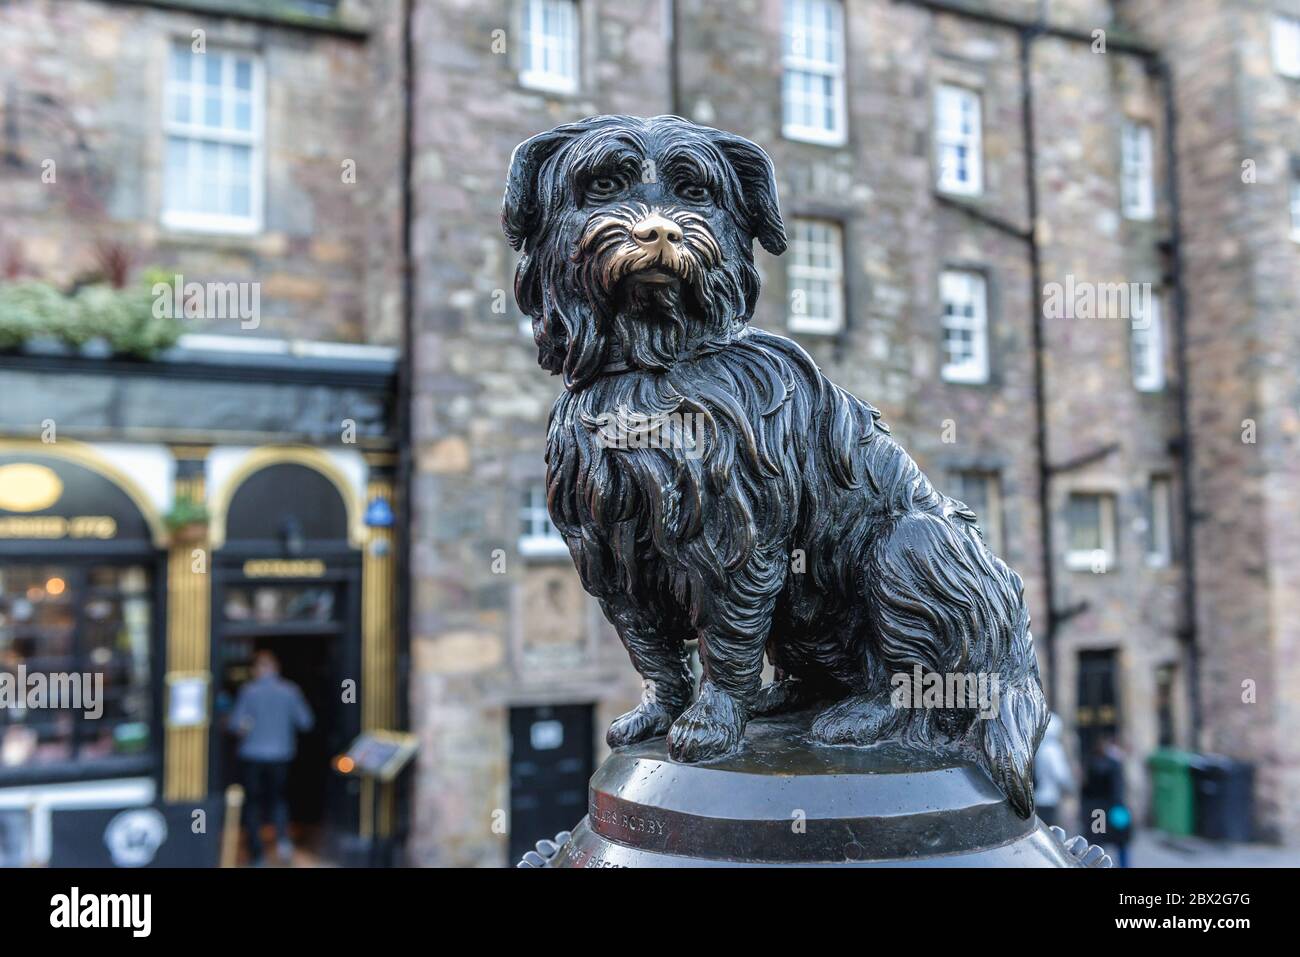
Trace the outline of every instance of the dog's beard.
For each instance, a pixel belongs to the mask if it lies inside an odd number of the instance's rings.
[[[744,327],[757,294],[758,277],[750,256],[739,254],[726,257],[704,218],[682,209],[665,211],[682,230],[683,242],[672,247],[649,252],[631,241],[631,228],[651,210],[633,205],[594,217],[586,224],[567,257],[547,242],[540,243],[535,260],[521,261],[518,283],[525,291],[539,293],[541,309],[533,315],[533,330],[543,368],[564,374],[567,388],[579,388],[603,370],[626,368],[665,371],[683,357],[713,345],[724,346]]]
[[[631,283],[625,291],[622,308],[613,315],[613,348],[622,353],[613,360],[621,359],[635,368],[666,370],[686,349],[687,319],[682,300],[682,288],[675,284],[648,284]]]

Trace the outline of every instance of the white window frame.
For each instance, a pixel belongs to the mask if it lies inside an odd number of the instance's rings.
[[[1138,391],[1153,393],[1163,391],[1166,384],[1165,370],[1164,337],[1161,296],[1153,291],[1149,298],[1150,316],[1144,314],[1141,296],[1135,297],[1130,305],[1132,317],[1130,321],[1130,356],[1133,384]]]
[[[810,218],[796,218],[791,220],[791,239],[787,271],[788,293],[787,327],[790,332],[824,335],[833,335],[844,329],[844,270],[843,227],[835,221]],[[802,288],[806,291],[809,283],[825,283],[828,289],[829,312],[824,315],[812,315],[807,312],[796,312],[794,306],[796,291]],[[812,265],[809,261],[814,245],[825,251],[826,265]],[[805,295],[805,307],[809,297]]]
[[[949,83],[940,83],[936,89],[934,101],[936,184],[939,190],[953,195],[972,196],[980,195],[983,191],[982,97],[978,90]],[[963,181],[957,177],[958,167],[944,157],[950,153],[964,148],[966,152],[966,165],[967,179]],[[973,113],[973,129],[964,132],[961,122],[967,108]]]
[[[1071,547],[1073,527],[1070,523],[1070,510],[1067,503],[1066,518],[1067,526],[1065,564],[1070,570],[1103,573],[1113,570],[1116,565],[1116,498],[1113,493],[1101,492],[1077,491],[1070,493],[1070,498],[1081,497],[1098,499],[1099,540],[1102,547],[1094,549],[1075,549]]]
[[[1149,479],[1147,506],[1148,504],[1146,562],[1151,567],[1167,567],[1172,561],[1172,525],[1171,518],[1172,496],[1172,481],[1167,475],[1154,475]]]
[[[568,556],[569,552],[565,540],[550,518],[547,506],[545,483],[538,482],[530,485],[526,491],[526,499],[521,506],[519,514],[522,531],[518,543],[520,554],[529,557],[545,557]]]
[[[1000,474],[995,471],[976,469],[959,469],[954,475],[959,500],[975,511],[978,523],[983,533],[985,544],[994,554],[1003,555],[1005,547],[1005,532],[1003,522],[1003,507]],[[972,482],[982,483],[984,490],[984,508],[976,511],[970,501],[965,497],[968,486]]]
[[[781,103],[783,121],[782,134],[788,139],[833,146],[844,145],[847,141],[847,119],[845,77],[846,62],[843,0],[784,0],[782,26],[782,66],[783,70]],[[831,85],[832,127],[806,125],[791,119],[789,82],[790,74],[809,76],[824,81],[829,78]],[[829,13],[830,26],[817,28],[817,33],[830,33],[834,60],[811,55],[812,44],[807,36],[799,44],[792,28],[796,23],[805,26],[825,19]]]
[[[988,308],[987,278],[977,270],[952,268],[941,271],[939,288],[942,368],[940,373],[945,381],[964,384],[983,384],[989,380]],[[959,363],[951,362],[947,339],[949,330],[971,332],[971,356]],[[949,303],[959,308],[969,306],[970,316],[949,312]]]
[[[1273,17],[1271,32],[1271,44],[1274,68],[1279,75],[1300,79],[1300,17],[1278,14]]]
[[[1121,130],[1121,210],[1126,219],[1144,221],[1154,219],[1155,208],[1154,132],[1150,124],[1134,120],[1124,119]]]
[[[579,90],[581,71],[581,34],[579,0],[522,0],[520,14],[522,60],[518,79],[522,86],[551,93],[574,94]],[[548,10],[553,17],[557,15],[566,21],[559,25],[562,32],[551,34],[532,29],[534,24],[546,22]],[[568,73],[536,66],[539,59],[544,63],[553,57],[562,64],[568,60],[572,68]]]
[[[255,51],[236,47],[208,47],[205,53],[195,53],[187,41],[178,41],[170,48],[166,63],[163,103],[163,186],[160,220],[166,228],[179,231],[244,235],[256,234],[262,230],[264,221],[265,93],[264,64]],[[174,136],[192,142],[209,142],[250,147],[249,216],[224,215],[168,207],[168,177],[172,175],[168,167],[169,142]],[[172,55],[181,49],[191,58],[190,95],[191,119],[198,115],[203,103],[201,92],[205,85],[194,82],[195,75],[202,71],[205,57],[217,55],[228,57],[223,67],[222,90],[232,81],[234,57],[245,57],[251,62],[250,97],[250,129],[245,131],[226,126],[219,128],[193,123],[181,123],[172,117],[172,95],[176,83],[172,71]]]

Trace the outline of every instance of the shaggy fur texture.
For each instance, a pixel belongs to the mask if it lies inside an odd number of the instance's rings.
[[[936,491],[868,405],[828,382],[805,351],[788,339],[747,327],[760,288],[751,243],[780,254],[785,243],[771,161],[753,142],[677,118],[604,116],[557,128],[520,144],[512,159],[501,220],[512,245],[523,250],[516,278],[516,300],[532,321],[541,366],[565,379],[547,436],[548,504],[584,582],[617,629],[647,689],[640,706],[613,722],[607,737],[615,748],[664,733],[676,761],[707,761],[738,749],[748,717],[826,702],[812,733],[827,743],[865,745],[888,738],[923,747],[956,744],[984,765],[1021,815],[1033,813],[1031,761],[1047,719],[1019,577],[985,548],[970,510]],[[992,712],[969,706],[897,707],[895,675],[991,675],[999,692]],[[655,442],[611,443],[610,422],[655,422]],[[684,642],[698,638],[704,679],[695,695]],[[777,681],[760,689],[764,651],[776,667]]]

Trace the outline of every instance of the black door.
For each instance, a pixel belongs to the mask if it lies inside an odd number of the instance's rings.
[[[1079,737],[1080,757],[1085,764],[1094,753],[1100,740],[1118,735],[1120,724],[1118,689],[1118,667],[1117,654],[1114,649],[1081,651],[1078,657],[1078,673],[1076,725]]]
[[[510,712],[511,776],[509,862],[513,864],[538,841],[574,827],[586,812],[588,783],[594,769],[593,738],[593,705],[572,704],[512,708]]]

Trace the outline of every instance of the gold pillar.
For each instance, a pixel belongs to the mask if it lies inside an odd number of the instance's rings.
[[[207,525],[201,525],[182,535],[174,530],[168,552],[166,664],[169,688],[172,680],[199,676],[208,680],[210,695],[210,580],[211,555]],[[209,723],[206,719],[202,724],[165,728],[164,775],[164,798],[169,801],[202,799],[207,793]],[[177,475],[174,485],[174,497],[203,503],[207,500],[204,465],[207,449],[199,447],[175,447],[173,451],[177,459]]]
[[[397,720],[397,663],[395,598],[395,536],[393,527],[368,527],[362,562],[362,731],[394,730]],[[363,786],[361,820],[363,836],[369,832],[371,815],[375,810],[370,802],[377,801],[377,830],[379,836],[388,836],[392,832],[394,812],[394,790],[390,783],[380,783],[373,794],[368,780]],[[394,483],[391,472],[394,456],[390,453],[370,453],[366,457],[371,467],[365,504],[381,499],[394,505]]]
[[[393,729],[396,722],[396,658],[394,565],[394,528],[369,527],[362,565],[362,731]],[[373,472],[367,487],[367,502],[380,498],[393,503],[393,483],[391,478]]]

